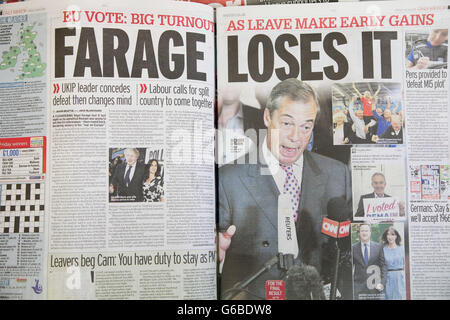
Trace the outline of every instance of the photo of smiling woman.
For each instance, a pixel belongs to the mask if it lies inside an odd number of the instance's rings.
[[[383,248],[386,266],[387,268],[387,275],[385,291],[385,299],[390,300],[405,300],[405,276],[404,272],[405,256],[405,251],[400,234],[393,226],[389,226],[384,232],[381,237],[381,241],[384,246]]]
[[[147,165],[147,169],[143,184],[143,202],[164,202],[164,187],[163,189],[164,183],[163,178],[161,174],[161,166],[157,159],[151,159]]]

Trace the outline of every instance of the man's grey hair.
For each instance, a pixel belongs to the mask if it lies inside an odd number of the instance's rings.
[[[386,181],[385,175],[383,173],[379,172],[376,172],[372,175],[371,180],[372,178],[372,181],[375,176],[379,176],[383,177],[384,181]]]
[[[138,150],[135,148],[126,148],[124,151],[124,153],[125,155],[130,153],[130,152],[134,153],[138,158],[140,154],[139,150]]]
[[[402,117],[400,115],[396,114],[392,115],[391,116],[391,124],[393,121],[397,121],[401,123],[402,123]]]
[[[317,111],[316,120],[318,117],[320,107],[317,95],[313,88],[307,83],[302,81],[295,78],[291,78],[282,81],[275,86],[272,90],[266,103],[266,107],[269,111],[271,118],[274,111],[279,109],[280,106],[283,99],[286,97],[295,102],[302,102],[307,103],[311,98],[315,102]]]
[[[371,222],[367,221],[364,221],[360,223],[357,226],[357,231],[359,235],[361,227],[365,225],[369,227],[370,231],[372,227],[371,226]]]

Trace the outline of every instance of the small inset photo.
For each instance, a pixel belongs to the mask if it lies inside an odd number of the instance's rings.
[[[393,223],[382,223],[372,224],[365,222],[360,223],[353,223],[351,229],[352,246],[353,294],[355,300],[406,300],[405,266],[406,258],[405,260],[404,231],[404,224],[399,222]]]
[[[381,163],[370,165],[353,165],[352,170],[353,198],[353,210],[355,220],[401,220],[405,219],[405,182],[404,166],[399,163]]]
[[[334,84],[332,88],[332,113],[333,145],[374,144],[403,144],[403,125],[404,127],[401,88],[400,83],[386,83],[365,82],[361,83]]]
[[[164,202],[164,148],[144,148],[126,147],[124,148],[109,148],[109,202]]]
[[[438,69],[447,69],[448,34],[448,29],[431,29],[429,30],[424,30],[405,33],[405,40],[406,46],[405,50],[406,58],[406,66],[407,70]]]
[[[450,165],[409,165],[409,182],[410,186],[409,190],[410,194],[409,195],[411,200],[444,200],[448,201],[450,197]]]

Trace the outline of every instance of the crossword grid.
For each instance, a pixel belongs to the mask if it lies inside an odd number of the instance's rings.
[[[43,232],[44,220],[44,183],[9,183],[7,184],[0,184],[0,233],[36,233]]]

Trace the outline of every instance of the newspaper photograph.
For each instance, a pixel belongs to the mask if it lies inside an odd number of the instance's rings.
[[[109,157],[110,197],[110,202],[164,202],[164,165],[163,159],[164,149],[156,148],[111,148]],[[145,155],[142,158],[141,154]]]
[[[405,181],[404,150],[399,148],[354,148],[352,151],[352,174],[353,204],[354,220],[404,220],[406,216],[405,211],[406,196],[405,192],[406,188]]]
[[[354,83],[350,84],[337,84],[333,85],[333,112],[333,145],[352,144],[403,144],[403,125],[404,127],[401,99],[401,88],[400,83],[396,84],[382,83]],[[378,100],[378,96],[384,97]]]
[[[406,300],[406,288],[405,265],[408,261],[405,257],[404,234],[404,227],[402,223],[378,223],[372,224],[365,222],[352,224],[352,255],[353,277],[353,291],[355,300]]]

